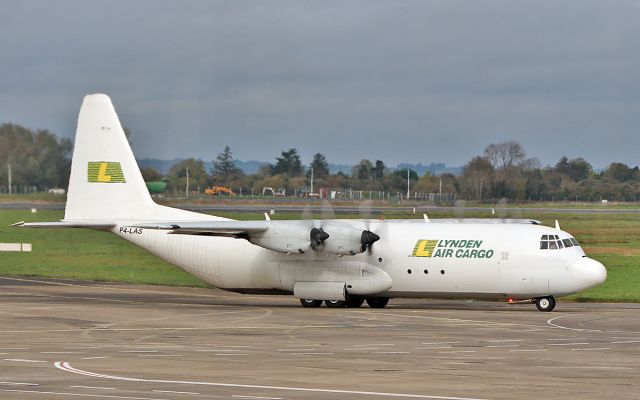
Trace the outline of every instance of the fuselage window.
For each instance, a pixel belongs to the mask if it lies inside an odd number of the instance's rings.
[[[544,240],[540,242],[540,249],[548,249],[548,241],[544,241]]]

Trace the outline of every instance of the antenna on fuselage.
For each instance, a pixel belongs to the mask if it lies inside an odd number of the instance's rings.
[[[431,222],[430,221],[426,213],[423,213],[423,217],[425,222],[427,223]]]
[[[559,221],[557,220],[555,220],[555,229],[557,230],[561,230],[560,228]]]

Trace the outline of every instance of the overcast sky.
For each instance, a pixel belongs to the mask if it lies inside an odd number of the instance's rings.
[[[491,143],[514,139],[544,164],[554,164],[562,156],[585,158],[598,168],[619,160],[635,167],[640,161],[640,1],[632,1],[278,1],[0,1],[0,122],[13,122],[32,128],[46,128],[60,136],[73,137],[82,96],[99,91],[111,96],[123,124],[132,131],[134,151],[138,158],[198,157],[210,161],[228,144],[237,159],[271,161],[285,149],[296,147],[307,164],[315,152],[322,152],[332,163],[355,163],[364,158],[384,160],[386,164],[443,162],[453,166],[462,165]]]

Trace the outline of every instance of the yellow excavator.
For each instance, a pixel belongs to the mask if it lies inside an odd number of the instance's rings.
[[[212,187],[205,189],[205,194],[210,195],[215,195],[226,194],[230,196],[234,196],[237,194],[229,188],[221,186],[212,186]]]

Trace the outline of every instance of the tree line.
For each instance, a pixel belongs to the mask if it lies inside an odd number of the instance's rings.
[[[261,194],[264,187],[284,189],[287,195],[309,192],[313,176],[314,193],[323,188],[381,192],[406,195],[408,177],[412,197],[416,193],[451,193],[458,199],[492,202],[501,198],[536,201],[563,200],[597,201],[601,199],[634,201],[640,198],[640,172],[637,166],[632,167],[620,162],[612,162],[604,171],[595,171],[592,165],[582,157],[570,159],[564,156],[553,165],[542,166],[537,159],[528,157],[523,146],[514,141],[489,144],[482,152],[467,162],[459,176],[448,173],[437,175],[427,173],[420,176],[413,170],[388,168],[382,160],[363,159],[347,171],[330,174],[327,156],[317,152],[306,166],[295,148],[282,151],[273,162],[263,165],[257,173],[247,174],[237,167],[231,150],[227,145],[216,157],[208,171],[203,160],[189,158],[174,164],[166,175],[162,177],[154,168],[143,168],[141,172],[146,181],[166,180],[168,193],[184,193],[188,178],[190,190],[202,192],[212,185],[229,187],[237,193],[248,194]],[[14,193],[16,188],[29,187],[40,191],[55,187],[67,188],[73,143],[67,138],[60,139],[47,130],[33,130],[14,124],[2,124],[0,128],[0,192],[9,193],[9,180]]]
[[[5,193],[12,193],[21,188],[35,188],[40,191],[55,187],[66,188],[68,184],[73,146],[71,140],[65,138],[59,139],[52,133],[46,130],[31,130],[18,125],[7,123],[0,125],[0,190]]]

